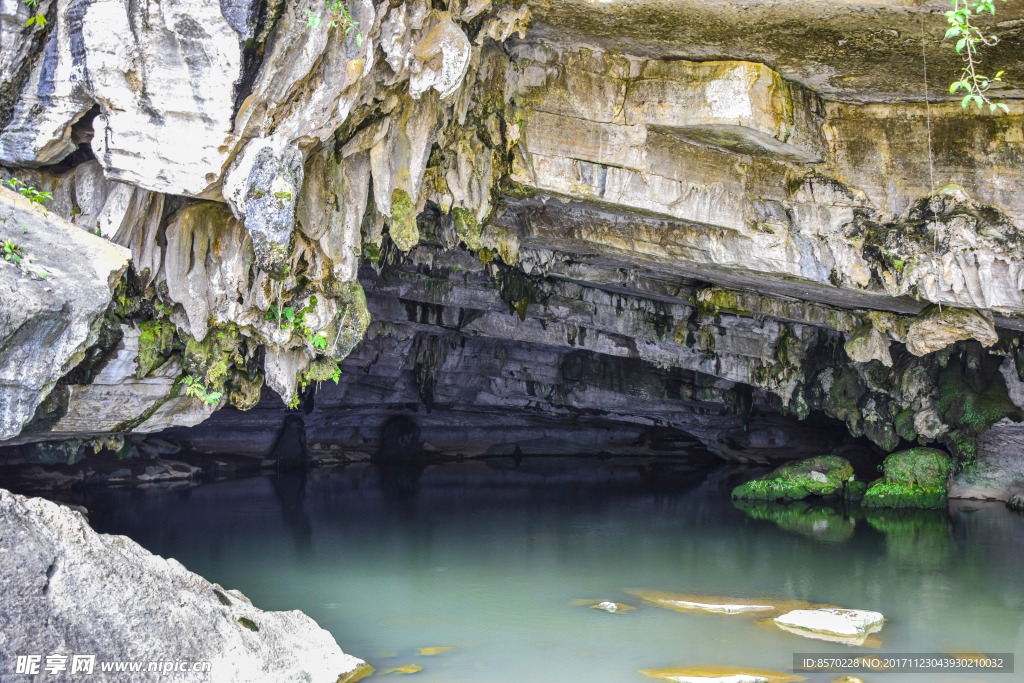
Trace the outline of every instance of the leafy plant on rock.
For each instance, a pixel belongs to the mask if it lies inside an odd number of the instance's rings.
[[[986,94],[995,83],[1000,81],[1004,71],[1000,71],[992,78],[977,73],[978,53],[980,47],[992,47],[1000,40],[994,35],[986,35],[972,23],[972,18],[986,12],[995,15],[995,0],[951,0],[951,10],[945,13],[950,26],[945,35],[945,39],[957,38],[955,50],[963,56],[965,64],[958,80],[950,85],[950,94],[965,93],[960,104],[965,108],[973,102],[980,110],[986,103],[991,111],[1001,110],[1008,113],[1008,105],[998,102],[992,102]]]
[[[0,180],[0,184],[8,187],[18,192],[32,203],[41,205],[45,208],[49,202],[53,199],[51,192],[41,192],[33,186],[28,185],[22,181],[16,178]]]
[[[20,266],[22,258],[25,256],[23,249],[18,245],[14,243],[11,239],[6,239],[3,244],[3,256],[4,260],[14,263],[16,265]]]
[[[315,295],[310,297],[309,304],[297,311],[292,307],[284,307],[279,310],[273,306],[265,313],[264,320],[276,319],[282,329],[292,329],[299,332],[302,336],[310,341],[317,350],[325,350],[327,345],[326,334],[322,331],[313,331],[308,324],[306,316],[314,311],[318,301]]]
[[[38,12],[38,0],[24,0],[26,6],[35,11],[34,15],[30,17],[26,23],[26,27],[31,27],[34,23],[40,27],[45,27],[47,22],[44,16]]]
[[[341,32],[346,37],[359,26],[359,22],[355,21],[348,9],[340,0],[325,0],[325,10],[328,17],[326,24],[327,28],[338,28]],[[325,24],[324,18],[322,14],[307,10],[307,27],[314,28]],[[359,30],[356,34],[357,45],[361,47],[365,36]]]
[[[184,382],[186,395],[195,398],[208,405],[216,405],[220,400],[222,396],[222,392],[214,391],[208,391],[200,379],[191,375],[184,378]]]

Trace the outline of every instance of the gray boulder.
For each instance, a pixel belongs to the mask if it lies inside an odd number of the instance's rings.
[[[179,562],[151,554],[126,537],[97,534],[79,512],[38,498],[28,498],[0,489],[0,585],[4,585],[4,599],[0,617],[0,671],[15,672],[17,655],[54,655],[67,655],[69,680],[73,654],[96,654],[94,673],[100,673],[104,661],[210,662],[209,673],[131,674],[132,681],[178,680],[230,682],[279,682],[338,683],[355,680],[368,671],[366,663],[342,652],[330,634],[301,612],[263,612],[237,591],[223,589],[184,568]]]
[[[18,435],[23,425],[32,418],[38,404],[47,396],[57,380],[77,364],[88,346],[95,342],[99,324],[111,300],[112,292],[131,259],[129,250],[90,234],[4,188],[0,188],[0,242],[9,239],[20,248],[20,264],[0,259],[0,440]]]

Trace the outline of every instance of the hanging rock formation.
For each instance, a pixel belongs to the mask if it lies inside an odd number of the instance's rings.
[[[858,443],[878,456],[918,444],[944,448],[960,462],[984,462],[998,438],[1010,439],[1022,413],[1024,294],[1021,92],[1003,89],[1010,113],[976,113],[944,100],[925,102],[919,62],[922,39],[933,73],[958,73],[957,55],[942,44],[937,0],[907,10],[855,0],[809,11],[805,3],[648,3],[351,2],[341,14],[308,20],[326,9],[313,1],[160,6],[46,1],[46,27],[3,20],[0,155],[4,175],[53,193],[50,223],[102,236],[131,251],[131,267],[117,269],[81,324],[92,330],[53,363],[3,404],[0,431],[7,444],[152,432],[166,427],[199,449],[269,453],[286,407],[303,406],[310,451],[369,458],[389,418],[413,415],[432,454],[500,456],[564,451],[634,455],[710,452],[738,462],[813,457]],[[1005,29],[988,58],[1006,64],[1006,83],[1021,83],[1017,9],[1001,11]],[[3,298],[3,319],[36,319],[25,301]],[[969,483],[1005,496],[1018,485],[994,474]],[[73,294],[54,276],[54,296],[73,303]],[[39,345],[41,331],[17,345]]]

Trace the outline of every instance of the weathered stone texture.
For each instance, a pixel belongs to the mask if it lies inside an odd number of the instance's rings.
[[[0,631],[6,636],[0,666],[13,672],[18,653],[96,654],[95,676],[103,661],[183,661],[211,663],[210,673],[189,675],[194,680],[234,682],[253,681],[307,681],[330,683],[345,680],[365,663],[341,651],[333,637],[300,611],[268,612],[258,609],[239,591],[223,589],[190,572],[177,561],[153,555],[126,537],[96,534],[80,513],[40,498],[25,498],[0,489],[0,579],[5,587],[5,605],[0,617]],[[136,680],[158,680],[160,674],[146,674]]]

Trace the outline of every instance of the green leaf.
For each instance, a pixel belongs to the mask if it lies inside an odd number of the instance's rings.
[[[967,38],[962,38],[956,43],[956,47],[955,49],[957,53],[960,53],[967,43]]]
[[[1003,103],[997,103],[996,106],[1004,111],[1004,113],[1009,113],[1009,110],[1007,105]]]
[[[962,100],[962,108],[966,108],[966,107],[972,98],[972,94],[971,96],[970,94],[965,96]]]

